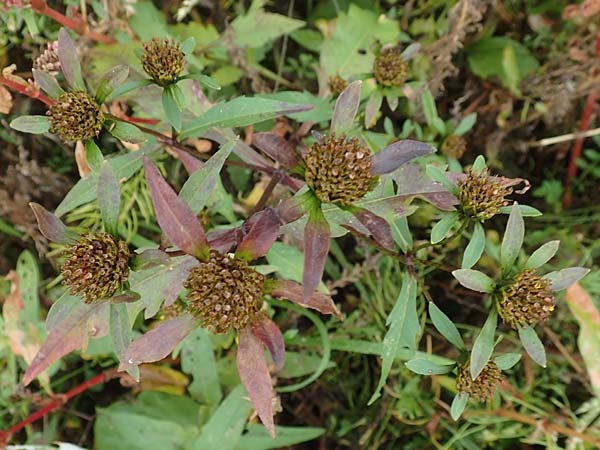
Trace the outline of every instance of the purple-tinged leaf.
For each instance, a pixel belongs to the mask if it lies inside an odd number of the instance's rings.
[[[348,132],[352,126],[355,117],[357,113],[360,101],[361,81],[357,80],[349,84],[338,97],[335,107],[330,128],[330,131],[338,135],[344,134]]]
[[[40,232],[49,240],[61,244],[70,244],[75,242],[78,238],[78,233],[68,229],[60,219],[54,214],[50,212],[38,203],[30,202],[29,204],[33,211],[37,221]]]
[[[269,317],[264,314],[259,314],[252,322],[250,326],[252,333],[269,349],[276,371],[280,371],[283,368],[285,360],[285,346],[282,334],[278,327]]]
[[[198,170],[204,166],[203,162],[186,152],[177,148],[172,148],[188,173],[190,175]]]
[[[35,82],[39,85],[42,90],[47,93],[50,97],[55,98],[59,96],[65,92],[60,86],[55,78],[51,75],[43,70],[39,70],[34,68],[32,71]]]
[[[412,160],[435,152],[436,150],[433,146],[418,141],[410,140],[401,140],[389,145],[372,156],[373,166],[373,174],[378,175],[389,173],[394,171],[404,164]]]
[[[63,28],[60,29],[58,37],[58,56],[61,66],[61,70],[69,86],[74,90],[78,90],[85,91],[85,84],[82,75],[80,62],[77,53],[76,45],[70,37],[67,31]]]
[[[324,268],[330,245],[330,228],[319,206],[312,209],[308,220],[304,229],[304,238],[303,247],[304,259],[303,282],[303,296],[306,301],[312,295],[320,282],[324,271]]]
[[[101,167],[97,187],[97,197],[103,224],[106,232],[114,236],[118,236],[118,222],[121,199],[120,194],[120,185],[115,172],[106,161]]]
[[[323,136],[320,132],[316,130],[312,130],[311,133],[314,138],[317,142],[317,143],[321,144],[323,140]]]
[[[287,280],[276,280],[272,285],[267,293],[273,297],[284,298],[289,300],[303,307],[313,309],[325,314],[333,314],[341,320],[343,320],[343,316],[334,303],[330,296],[320,293],[314,292],[310,297],[306,299],[303,294],[303,287],[299,284],[293,281]]]
[[[300,159],[293,145],[281,137],[273,133],[268,132],[254,133],[252,139],[252,144],[261,150],[274,160],[280,163],[283,168],[290,169],[294,168],[299,163]]]
[[[551,281],[551,290],[556,292],[567,288],[574,283],[578,281],[590,272],[590,269],[582,267],[571,267],[551,272],[542,277]]]
[[[109,70],[102,78],[96,91],[96,101],[101,105],[111,93],[126,80],[129,74],[129,66],[125,64],[118,65]]]
[[[365,117],[364,126],[368,129],[372,127],[376,124],[377,119],[377,115],[380,111],[383,99],[382,95],[379,91],[375,91],[370,95],[365,107]]]
[[[279,204],[276,209],[278,215],[282,224],[290,223],[296,221],[304,215],[305,211],[302,205],[301,199],[297,197],[290,197]]]
[[[154,362],[159,361],[168,356],[179,343],[194,329],[195,321],[190,314],[185,314],[161,323],[131,343],[123,354],[119,368],[120,371],[126,370],[143,363]]]
[[[254,335],[250,329],[247,327],[239,331],[238,336],[239,341],[237,355],[237,362],[238,370],[241,380],[258,415],[271,437],[275,437],[275,432],[273,402],[274,394],[271,377],[268,368],[263,346],[261,340]]]
[[[108,307],[108,303],[96,303],[91,305],[80,302],[67,316],[53,327],[44,343],[28,368],[24,376],[23,382],[26,386],[45,370],[62,357],[74,350],[85,348],[87,345],[90,329],[88,327],[88,322],[100,309]],[[98,334],[96,327],[91,332]]]
[[[168,254],[162,250],[158,249],[146,249],[134,258],[133,268],[137,271],[147,269],[158,266],[166,266],[170,265],[170,258]]]
[[[221,253],[225,253],[229,252],[231,248],[238,245],[243,239],[245,235],[244,225],[233,229],[221,230],[211,230],[208,234],[209,244],[211,248]]]
[[[397,185],[397,200],[409,200],[414,197],[418,197],[431,203],[439,209],[446,211],[451,211],[455,210],[454,205],[459,203],[458,199],[452,194],[442,184],[429,179],[417,164],[410,163],[403,166],[389,175]]]
[[[158,223],[171,242],[187,253],[200,258],[205,258],[210,250],[203,227],[196,216],[185,202],[177,195],[163,178],[154,164],[149,158],[144,157],[144,167]]]
[[[359,221],[371,234],[376,241],[385,248],[391,250],[395,250],[395,243],[392,234],[391,228],[388,222],[383,218],[366,209],[354,207],[351,212]]]
[[[258,217],[237,248],[236,255],[240,258],[249,261],[257,259],[265,255],[277,239],[280,227],[280,222],[278,216],[273,208],[268,208],[255,215]]]

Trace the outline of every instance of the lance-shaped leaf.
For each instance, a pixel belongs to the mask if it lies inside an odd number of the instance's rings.
[[[118,236],[118,221],[120,205],[120,184],[114,171],[109,164],[105,162],[101,168],[98,180],[97,191],[98,202],[104,227],[107,232],[114,236]]]
[[[529,326],[524,327],[519,327],[518,330],[519,337],[523,346],[531,358],[538,364],[543,367],[546,367],[547,359],[545,349],[542,343],[533,328]]]
[[[179,159],[182,163],[185,169],[190,175],[192,174],[204,166],[204,163],[200,160],[196,158],[188,153],[180,149],[176,148],[171,148],[176,154]]]
[[[460,418],[467,404],[469,397],[468,393],[458,392],[452,401],[450,413],[453,420],[456,421]]]
[[[582,267],[571,267],[548,273],[542,277],[550,280],[551,284],[551,289],[556,292],[567,288],[582,278],[588,273],[590,272],[590,269]]]
[[[120,140],[126,142],[135,144],[139,144],[143,143],[147,141],[146,136],[135,125],[119,120],[117,120],[111,123],[113,124],[108,129],[111,135]]]
[[[352,207],[351,212],[359,221],[371,234],[378,243],[385,248],[390,250],[394,250],[395,244],[392,234],[391,228],[388,222],[383,218],[364,208]]]
[[[281,137],[273,133],[267,132],[263,132],[259,133],[254,133],[252,137],[252,144],[261,150],[274,160],[280,163],[283,168],[292,169],[300,162],[300,158],[293,145]]]
[[[29,115],[25,115],[16,118],[10,122],[10,127],[18,131],[33,134],[40,134],[48,132],[50,128],[50,119],[46,116]]]
[[[67,31],[63,28],[60,29],[58,37],[58,48],[57,52],[61,67],[61,70],[70,87],[74,90],[80,90],[85,91],[85,84],[82,75],[80,62],[77,53],[76,45],[70,37]]]
[[[494,347],[494,339],[497,323],[497,311],[494,307],[491,311],[486,321],[475,341],[471,353],[469,370],[472,379],[475,380],[487,364],[491,357]]]
[[[164,112],[166,117],[168,121],[173,127],[177,131],[181,130],[182,124],[182,112],[183,106],[178,102],[178,98],[172,85],[168,85],[163,89],[162,94],[162,103]]]
[[[63,356],[74,350],[86,347],[90,331],[87,323],[93,318],[100,309],[109,307],[107,303],[97,303],[90,305],[80,302],[65,318],[55,325],[49,333],[47,338],[24,375],[23,384],[27,385],[40,374]]]
[[[250,323],[251,332],[269,349],[276,371],[280,371],[283,367],[285,362],[285,346],[282,334],[278,327],[269,317],[264,314],[260,314]]]
[[[372,156],[373,166],[373,174],[380,175],[392,172],[408,162],[419,157],[436,152],[436,149],[432,146],[419,141],[409,140],[402,140],[389,145]]]
[[[518,363],[521,358],[521,353],[508,353],[506,354],[500,355],[494,359],[494,361],[498,367],[503,371],[508,370],[513,367],[517,363]]]
[[[325,314],[332,314],[342,320],[343,316],[334,303],[330,296],[320,293],[315,292],[309,297],[305,299],[303,292],[303,287],[299,284],[293,281],[287,280],[276,280],[268,288],[266,293],[274,297],[287,299],[303,307],[313,309]]]
[[[481,256],[485,248],[485,232],[480,222],[476,221],[474,225],[474,228],[472,236],[464,252],[461,267],[463,269],[469,269],[477,263]]]
[[[50,97],[55,98],[59,96],[64,93],[63,89],[59,85],[55,77],[54,77],[47,72],[33,68],[32,71],[35,82],[40,86],[43,91],[47,93]]]
[[[312,208],[307,222],[304,229],[304,238],[303,247],[304,257],[303,280],[303,295],[305,299],[309,298],[315,290],[320,282],[322,277],[327,256],[329,251],[331,231],[328,222],[327,222],[319,205]]]
[[[268,368],[263,346],[261,340],[254,335],[250,329],[247,327],[239,331],[238,336],[239,341],[237,355],[237,363],[239,375],[251,401],[259,417],[271,436],[275,436],[273,401],[274,393],[270,374]]]
[[[54,214],[48,211],[38,203],[30,202],[29,204],[33,211],[37,221],[40,232],[50,241],[62,244],[70,244],[74,242],[78,239],[78,233],[68,229],[60,219]]]
[[[276,240],[279,234],[280,225],[279,218],[273,208],[268,208],[257,214],[258,217],[246,235],[238,246],[236,254],[239,258],[249,261],[260,258],[266,254]]]
[[[111,303],[110,308],[110,336],[114,352],[120,360],[122,359],[128,346],[130,345],[132,339],[131,336],[131,326],[129,322],[126,305],[122,303],[118,304]],[[130,374],[134,379],[139,379],[139,369],[135,366],[129,369]],[[113,298],[111,302],[115,299]]]
[[[112,67],[102,78],[96,91],[96,100],[99,104],[103,103],[110,94],[127,79],[129,72],[129,66],[125,64]]]
[[[149,158],[144,157],[144,167],[158,223],[172,243],[187,253],[204,259],[210,250],[203,227],[196,216],[185,202],[177,195],[163,178],[154,164]]]
[[[361,80],[356,80],[349,84],[339,96],[336,102],[331,124],[330,131],[338,135],[344,134],[348,132],[352,126],[360,103]]]
[[[493,279],[479,271],[471,269],[459,269],[452,272],[453,276],[458,280],[461,285],[475,291],[485,293],[492,293],[495,287],[495,283]]]
[[[437,375],[448,373],[454,369],[455,363],[443,365],[424,359],[419,358],[415,358],[406,362],[405,364],[408,369],[415,373],[426,376]]]
[[[546,243],[537,249],[528,259],[525,265],[525,268],[532,269],[537,269],[545,264],[555,255],[558,250],[560,243],[557,239]]]
[[[173,319],[161,323],[143,335],[132,342],[127,348],[123,355],[119,368],[119,370],[128,370],[137,365],[144,363],[159,361],[168,356],[173,350],[193,329],[195,325],[195,321],[191,315],[184,314]]]
[[[517,203],[515,202],[512,207],[502,242],[500,253],[500,258],[501,268],[503,272],[507,271],[512,268],[519,254],[524,238],[524,222]]]
[[[452,321],[431,301],[429,304],[429,314],[434,326],[451,344],[460,349],[465,349],[465,344],[458,330]]]
[[[459,221],[460,217],[458,213],[453,211],[444,216],[444,217],[433,226],[430,239],[432,244],[436,244],[440,242],[445,239],[449,232],[455,224]]]

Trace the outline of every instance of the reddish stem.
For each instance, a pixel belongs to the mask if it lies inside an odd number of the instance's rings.
[[[41,101],[50,106],[54,104],[54,100],[51,99],[43,94],[37,89],[33,90],[28,86],[22,84],[4,77],[0,76],[0,83],[20,93],[30,97]]]
[[[572,184],[577,175],[577,161],[581,154],[584,140],[584,138],[579,138],[574,143],[569,162],[567,176],[565,182],[565,194],[563,198],[563,208],[570,208],[572,201]],[[598,99],[598,93],[595,89],[590,91],[587,97],[580,124],[579,131],[584,132],[588,130],[593,119],[595,106]],[[599,31],[596,38],[595,53],[596,58],[600,57],[600,31]],[[597,75],[598,69],[594,70],[594,75]]]
[[[40,419],[49,413],[65,404],[68,400],[94,386],[105,382],[117,376],[115,369],[109,369],[77,386],[66,393],[61,395],[58,399],[54,400],[44,407],[32,414],[24,420],[4,431],[0,431],[0,444],[7,443],[10,436],[30,424]]]

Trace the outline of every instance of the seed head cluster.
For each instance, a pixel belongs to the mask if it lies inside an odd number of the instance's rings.
[[[143,52],[141,60],[144,71],[159,85],[165,86],[174,82],[182,71],[184,67],[184,54],[180,48],[180,44],[175,41],[167,38],[162,39],[154,38],[152,40],[143,44]]]
[[[491,218],[500,212],[501,207],[508,205],[508,201],[504,198],[512,193],[512,188],[504,186],[490,178],[486,169],[481,174],[477,174],[472,171],[468,173],[467,178],[458,182],[458,192],[457,196],[460,202],[462,210],[467,216],[475,218],[482,222]]]
[[[216,334],[225,333],[233,329],[238,330],[245,327],[261,309],[265,277],[254,270],[244,261],[229,255],[223,255],[216,251],[212,250],[208,261],[202,262],[196,267],[192,269],[184,285],[188,292],[189,310],[202,321],[202,326],[209,328]]]
[[[323,137],[322,143],[314,143],[309,149],[305,157],[305,179],[308,185],[322,202],[331,203],[350,204],[364,197],[372,188],[377,178],[372,173],[373,164],[370,155],[370,150],[366,147],[356,138],[348,139],[343,135],[338,138],[333,134]]]
[[[127,280],[129,272],[129,265],[130,251],[125,241],[115,238],[105,232],[98,234],[89,233],[83,236],[67,250],[68,258],[62,265],[61,269],[64,283],[70,287],[71,294],[75,295],[80,294],[85,298],[86,304],[102,299],[107,299],[113,296],[123,285]]]
[[[330,76],[328,80],[329,87],[331,92],[333,96],[337,96],[347,88],[348,82],[343,78],[338,75],[334,76]]]
[[[534,270],[528,269],[516,276],[512,283],[502,290],[502,296],[498,304],[498,308],[499,314],[505,322],[515,329],[523,326],[534,325],[539,322],[545,321],[554,309],[554,295],[550,287],[550,281],[536,274]]]
[[[474,381],[471,377],[468,363],[459,367],[456,383],[457,391],[469,394],[469,398],[482,402],[485,402],[491,399],[495,393],[496,385],[503,380],[501,371],[493,361],[490,361]]]
[[[47,43],[47,47],[45,51],[33,61],[33,68],[46,72],[53,76],[57,75],[60,70],[61,65],[58,56],[58,40],[51,43]]]
[[[444,141],[441,147],[441,151],[447,156],[457,159],[461,157],[465,153],[466,149],[466,140],[461,136],[449,135]]]
[[[100,107],[90,95],[83,91],[76,91],[74,92],[67,92],[61,95],[56,99],[56,103],[51,106],[47,113],[51,123],[50,132],[58,134],[62,141],[69,142],[89,139],[99,134],[105,119]]]
[[[399,47],[384,47],[375,60],[373,68],[374,75],[378,83],[385,86],[402,86],[408,77],[409,73],[409,65],[401,58],[401,51]]]

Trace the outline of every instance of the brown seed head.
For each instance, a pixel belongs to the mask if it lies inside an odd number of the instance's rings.
[[[444,141],[441,147],[441,151],[447,156],[457,159],[461,157],[465,153],[466,149],[466,140],[461,136],[449,135]]]
[[[503,320],[513,328],[516,329],[523,326],[532,326],[539,322],[545,321],[554,309],[554,295],[550,287],[550,281],[537,275],[534,270],[528,269],[517,275],[511,284],[502,289],[502,296],[498,304],[498,311]]]
[[[60,70],[61,65],[58,56],[58,40],[51,43],[47,43],[47,47],[45,51],[33,61],[33,68],[39,70],[44,71],[54,76],[56,76]]]
[[[83,236],[67,250],[68,258],[62,265],[61,269],[64,283],[70,287],[71,295],[83,295],[87,304],[97,300],[110,298],[120,289],[127,280],[129,272],[128,262],[130,257],[130,251],[125,241],[114,238],[105,232],[98,234],[89,233]]]
[[[490,178],[486,169],[481,174],[477,174],[472,171],[468,173],[467,178],[458,182],[458,192],[457,196],[460,202],[462,210],[467,216],[475,218],[482,222],[489,219],[499,213],[502,207],[508,205],[508,201],[504,198],[512,193],[512,188],[504,186]]]
[[[67,92],[59,96],[47,112],[51,122],[50,133],[58,134],[62,141],[69,142],[90,139],[98,134],[101,129],[105,119],[103,114],[99,106],[92,97],[83,91],[77,91],[75,92]]]
[[[347,88],[348,82],[343,78],[338,75],[334,76],[330,76],[328,80],[329,87],[331,92],[333,96],[337,96]]]
[[[176,41],[165,38],[164,39],[154,38],[150,41],[143,44],[143,54],[141,60],[144,71],[157,83],[163,87],[176,81],[184,66],[184,53],[181,51],[180,46]]]
[[[408,77],[409,73],[409,67],[407,63],[402,60],[400,47],[384,47],[375,60],[373,68],[374,75],[378,83],[385,86],[402,86]]]
[[[210,328],[216,334],[225,333],[233,329],[238,330],[245,327],[261,309],[265,277],[251,268],[245,261],[211,250],[209,260],[192,269],[184,285],[188,292],[189,310],[202,321],[202,326]]]
[[[371,151],[356,138],[348,139],[343,135],[338,138],[333,134],[329,136],[324,136],[321,143],[314,143],[309,149],[304,159],[306,164],[305,179],[308,185],[322,202],[335,202],[343,204],[350,204],[362,198],[373,188],[376,178],[372,173],[373,164],[370,155]]]
[[[503,377],[499,368],[493,361],[490,360],[475,380],[472,380],[469,369],[469,362],[459,367],[456,382],[457,390],[462,393],[467,393],[473,400],[484,402],[490,400],[493,396],[495,391],[496,385],[502,381]]]

